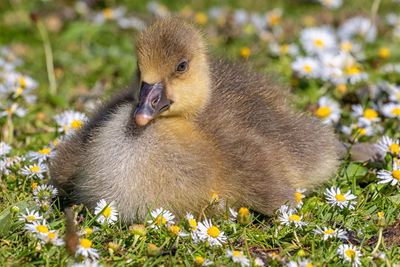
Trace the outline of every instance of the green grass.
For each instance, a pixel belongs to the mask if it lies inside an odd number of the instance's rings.
[[[386,243],[377,250],[386,252],[387,262],[374,258],[372,254],[379,231],[387,228],[399,219],[400,186],[378,185],[374,169],[390,168],[392,158],[387,158],[387,164],[366,164],[343,160],[331,182],[307,195],[300,213],[308,224],[301,229],[282,225],[277,216],[267,217],[253,213],[251,222],[245,225],[228,221],[229,212],[212,220],[228,238],[227,244],[222,247],[213,248],[203,242],[197,245],[188,238],[178,237],[165,227],[158,230],[147,227],[147,235],[135,238],[127,226],[117,223],[112,226],[98,224],[89,212],[83,212],[79,227],[96,227],[100,229],[89,236],[94,246],[102,254],[99,260],[103,265],[162,266],[193,266],[197,255],[213,261],[218,266],[232,266],[232,261],[226,255],[226,249],[242,251],[253,260],[258,256],[271,265],[287,264],[290,259],[307,258],[316,266],[342,266],[342,261],[335,253],[339,245],[348,242],[340,240],[324,240],[312,231],[317,227],[330,226],[346,230],[350,236],[349,241],[362,250],[362,265],[370,265],[372,260],[379,266],[400,262],[400,249],[397,244]],[[41,149],[58,136],[53,116],[69,109],[85,111],[85,99],[106,98],[123,87],[129,86],[136,68],[134,41],[139,32],[132,30],[123,30],[111,21],[98,26],[83,16],[68,17],[75,1],[25,1],[9,0],[0,2],[0,45],[5,45],[17,52],[24,62],[19,71],[32,77],[39,82],[39,89],[35,93],[38,97],[37,105],[27,105],[28,113],[26,117],[13,119],[12,155],[25,155],[28,151]],[[29,265],[70,265],[76,260],[65,248],[47,244],[41,245],[36,237],[24,230],[25,223],[17,219],[19,214],[11,211],[16,205],[22,213],[26,207],[35,207],[32,186],[33,182],[46,183],[48,176],[42,181],[26,178],[18,172],[22,166],[16,165],[9,175],[1,175],[0,208],[0,266]],[[178,12],[188,5],[196,11],[206,11],[215,5],[256,11],[266,11],[278,7],[283,8],[282,24],[286,27],[281,42],[297,42],[299,31],[305,27],[303,21],[306,16],[315,16],[316,26],[326,23],[334,24],[356,14],[369,15],[372,2],[360,1],[347,1],[340,10],[330,11],[311,1],[198,1],[165,1],[164,4],[172,11]],[[290,66],[292,59],[286,56],[280,57],[270,57],[267,43],[259,40],[252,30],[242,31],[237,35],[230,33],[215,35],[216,21],[210,21],[202,28],[210,36],[210,54],[246,62],[250,67],[265,73],[270,73],[287,86],[295,79]],[[376,41],[364,46],[366,58],[362,65],[371,77],[367,85],[383,80],[400,84],[400,76],[396,74],[381,74],[379,67],[388,62],[400,62],[399,40],[392,39],[390,28],[384,23],[384,15],[390,12],[400,13],[400,5],[388,0],[383,0],[380,7],[379,35]],[[299,79],[297,85],[291,87],[294,94],[294,106],[300,110],[305,110],[322,95],[334,96],[340,103],[343,111],[341,123],[350,125],[350,104],[359,103],[365,105],[374,101],[367,95],[359,93],[362,84],[350,85],[344,95],[336,92],[333,85],[326,85],[318,80]],[[52,31],[48,30],[54,61],[57,93],[51,95],[43,45],[37,26],[30,19],[31,12],[38,12],[41,21],[48,27],[48,20],[51,15],[58,17],[61,27]],[[337,186],[344,192],[350,190],[358,199],[354,210],[342,210],[330,206],[326,201],[323,192],[331,186]],[[126,6],[128,11],[151,21],[144,1],[110,1],[94,6],[98,10],[120,4]],[[52,211],[45,215],[50,227],[57,230],[62,237],[66,231],[63,211],[59,209],[59,201],[55,200]],[[384,120],[382,124],[385,134],[398,138],[398,120]],[[163,255],[153,256],[148,255],[148,244],[162,246]],[[384,46],[391,50],[391,58],[383,60],[378,57],[378,49]],[[240,58],[239,49],[244,46],[251,48],[251,55],[247,60]],[[378,226],[378,212],[383,212],[386,224]],[[182,230],[189,231],[188,223],[184,220],[178,223]],[[0,118],[0,124],[3,129],[8,127],[6,118]],[[360,141],[377,141],[380,136],[370,138],[362,137]],[[75,213],[87,210],[81,206],[74,209]],[[271,258],[271,253],[276,253],[281,259]],[[2,141],[10,141],[9,137],[2,135]],[[386,235],[387,242],[395,237]],[[395,231],[394,236],[400,237],[400,233]]]

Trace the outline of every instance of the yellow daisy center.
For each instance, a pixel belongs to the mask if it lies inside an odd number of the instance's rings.
[[[341,46],[341,49],[347,52],[351,51],[352,47],[352,44],[349,42],[342,42],[340,46]]]
[[[189,224],[192,228],[194,231],[197,227],[197,222],[192,218],[189,219]]]
[[[88,235],[92,233],[93,231],[93,229],[91,228],[85,228],[86,234],[88,234]]]
[[[298,221],[296,222],[300,221],[300,216],[299,216],[295,214],[289,216],[289,221]]]
[[[218,237],[220,234],[220,233],[219,229],[215,226],[211,226],[209,229],[208,227],[207,234],[210,236],[214,238]]]
[[[304,65],[303,68],[306,72],[311,72],[312,71],[312,67],[308,65]]]
[[[314,44],[319,47],[322,47],[326,44],[320,39],[316,39],[315,41],[314,39]]]
[[[375,110],[371,109],[366,109],[364,112],[363,116],[368,119],[374,119],[378,117],[378,113]]]
[[[109,218],[111,215],[111,207],[106,207],[104,211],[102,213],[103,216],[107,218]]]
[[[396,115],[394,116],[399,116],[400,114],[400,108],[395,108],[392,110],[392,114]]]
[[[325,118],[331,114],[331,109],[329,107],[325,106],[318,108],[317,113],[316,111],[317,116],[321,118]]]
[[[114,13],[112,9],[110,8],[107,8],[103,9],[103,16],[107,19],[112,19],[113,17],[113,13]]]
[[[306,264],[306,267],[314,267],[314,265],[309,263],[310,264]]]
[[[365,135],[366,133],[366,129],[364,128],[357,128],[356,132],[357,130],[357,134],[358,133],[361,135]]]
[[[38,225],[36,228],[38,232],[43,233],[47,233],[49,231],[48,227],[47,227],[44,225]]]
[[[359,74],[361,72],[359,68],[357,66],[353,66],[351,67],[347,70],[347,74],[350,75]]]
[[[73,122],[72,120],[71,127],[74,127],[72,128],[77,129],[81,128],[82,124],[83,123],[79,120],[74,120]]]
[[[69,130],[69,126],[63,126],[63,128],[66,132],[67,131]]]
[[[380,218],[384,218],[384,216],[383,212],[377,212],[378,217]]]
[[[398,154],[400,150],[400,146],[397,144],[395,143],[393,144],[388,147],[388,151],[391,152]]]
[[[394,170],[393,172],[392,170],[392,175],[395,179],[400,180],[400,170]]]
[[[30,216],[27,217],[27,221],[32,221],[36,220],[35,216],[30,215]]]
[[[31,186],[32,190],[36,190],[36,189],[38,185],[37,183],[33,183]]]
[[[201,12],[200,12],[196,14],[195,19],[197,23],[203,25],[207,23],[208,19],[207,15],[205,13]]]
[[[24,78],[22,76],[20,79],[20,85],[22,88],[26,86],[26,82]]]
[[[53,232],[52,232],[48,234],[48,236],[50,239],[54,239],[56,236],[57,235]]]
[[[350,258],[354,258],[356,256],[356,252],[354,250],[350,249],[349,249],[345,251],[345,254]]]
[[[296,203],[300,203],[302,200],[302,195],[303,197],[302,193],[298,192],[296,192],[295,195],[296,199]]]
[[[38,172],[39,171],[39,167],[37,166],[33,166],[28,169],[33,172]]]
[[[166,221],[165,217],[161,216],[158,216],[156,219],[156,224],[160,226],[161,224],[165,224],[166,222]]]
[[[172,232],[176,235],[179,233],[180,229],[181,228],[175,225],[171,226],[171,228]]]
[[[92,241],[88,240],[90,239],[82,238],[80,242],[80,246],[81,246],[87,249],[91,247],[92,245]]]
[[[23,91],[23,87],[19,87],[16,92],[16,94],[17,96],[21,95]]]
[[[247,215],[249,214],[249,210],[246,208],[240,208],[238,212],[238,215],[242,216]]]
[[[346,84],[340,84],[336,86],[336,88],[339,92],[344,93],[346,93],[347,89],[347,88]]]
[[[289,45],[288,44],[284,44],[280,46],[280,50],[282,54],[287,54],[289,51]]]
[[[324,231],[325,234],[329,234],[329,235],[335,232],[336,231],[332,229],[328,229]]]
[[[243,254],[240,253],[240,251],[233,251],[233,256],[238,257],[243,257]]]
[[[47,148],[39,150],[39,153],[42,154],[47,154],[51,152],[51,149],[50,148]]]
[[[388,48],[384,47],[383,47],[379,49],[379,55],[380,57],[385,59],[389,57],[390,55],[390,50]]]
[[[279,23],[280,19],[280,18],[279,14],[272,14],[268,17],[268,21],[270,25],[274,26]]]
[[[204,258],[200,256],[196,256],[195,259],[196,262],[200,264],[203,264],[204,262]]]
[[[54,146],[57,146],[58,140],[54,140],[53,143]]]
[[[246,58],[248,58],[250,56],[251,52],[249,48],[247,47],[241,47],[240,49],[240,53],[241,57]]]
[[[335,197],[337,201],[345,202],[346,200],[345,196],[341,194],[336,194]]]

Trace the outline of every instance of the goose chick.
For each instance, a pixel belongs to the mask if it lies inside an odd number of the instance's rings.
[[[339,154],[333,132],[315,119],[293,111],[287,102],[288,92],[265,76],[248,70],[243,66],[218,59],[210,59],[201,33],[192,26],[176,19],[165,19],[157,22],[145,30],[140,36],[136,44],[140,93],[138,103],[132,100],[132,92],[128,92],[113,100],[99,111],[84,128],[59,145],[58,152],[50,164],[51,183],[70,196],[73,202],[86,204],[92,211],[100,198],[115,202],[119,207],[121,219],[127,223],[144,220],[150,206],[163,206],[182,218],[186,212],[198,213],[207,204],[212,194],[216,193],[231,204],[237,201],[261,213],[269,215],[282,204],[294,201],[296,188],[310,188],[329,179],[336,167]]]

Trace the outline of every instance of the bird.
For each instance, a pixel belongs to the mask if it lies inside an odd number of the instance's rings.
[[[114,201],[118,207],[121,221],[125,223],[143,222],[150,209],[156,207],[167,208],[178,217],[184,217],[187,212],[198,214],[210,201],[211,195],[216,194],[229,205],[235,204],[248,207],[261,214],[272,215],[282,204],[294,204],[296,189],[303,188],[311,189],[332,179],[345,147],[339,145],[333,130],[315,118],[292,108],[290,91],[269,76],[250,69],[244,64],[211,56],[208,51],[205,35],[194,25],[176,18],[165,18],[155,22],[142,32],[136,41],[137,81],[133,87],[120,93],[115,97],[101,106],[79,130],[68,136],[57,146],[56,153],[49,163],[50,183],[58,188],[62,196],[66,196],[74,203],[83,204],[93,211],[98,200]]]

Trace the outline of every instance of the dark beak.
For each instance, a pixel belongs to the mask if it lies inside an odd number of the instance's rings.
[[[139,105],[135,112],[134,116],[136,121],[137,125],[141,126],[145,126],[147,124],[153,119],[160,113],[168,109],[171,103],[166,94],[163,86],[161,82],[153,84],[149,84],[145,82],[143,82],[141,87],[139,101]]]

